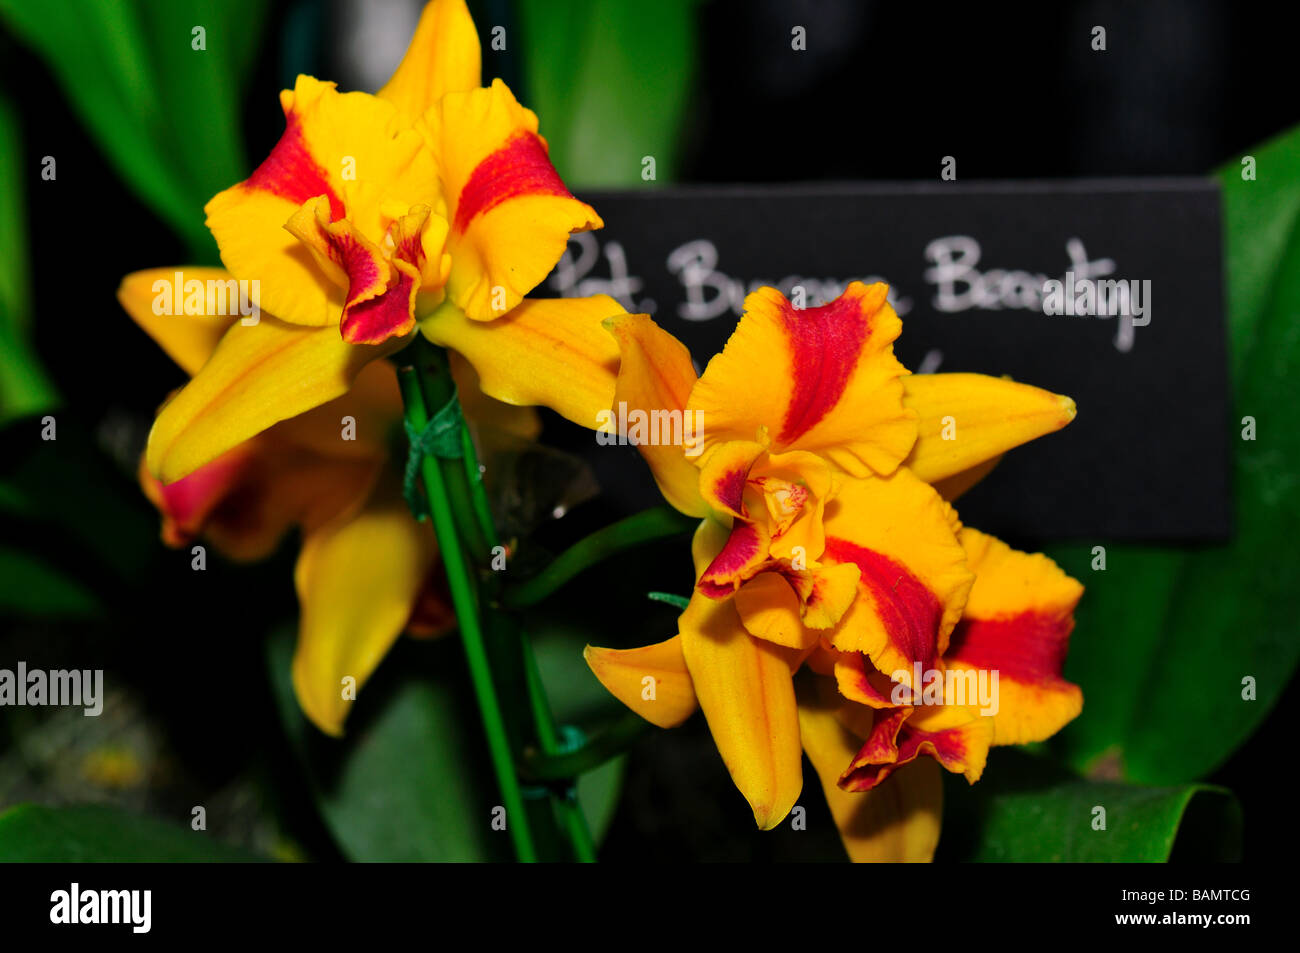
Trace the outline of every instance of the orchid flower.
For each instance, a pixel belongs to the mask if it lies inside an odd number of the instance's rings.
[[[181,548],[201,539],[232,560],[249,561],[269,556],[292,528],[303,533],[294,579],[301,611],[291,678],[301,709],[321,731],[338,737],[357,693],[344,685],[360,690],[401,633],[427,637],[442,634],[455,626],[438,563],[438,548],[429,526],[415,521],[402,497],[400,473],[389,453],[390,437],[400,428],[402,405],[393,364],[382,360],[363,367],[347,393],[319,407],[279,423],[238,444],[175,482],[163,484],[141,463],[141,484],[163,517],[163,542]],[[118,291],[124,309],[188,375],[199,373],[238,318],[216,314],[157,315],[153,309],[154,283],[171,275],[163,269],[129,274]],[[541,428],[534,411],[502,404],[480,394],[471,368],[459,361],[452,364],[468,419],[481,425],[480,437],[497,433],[532,439]],[[188,275],[199,281],[229,279],[221,269],[190,269]],[[349,440],[340,436],[344,427],[353,430]]]
[[[693,541],[696,586],[672,639],[643,649],[587,649],[591,670],[616,697],[654,724],[671,728],[701,707],[723,760],[763,830],[782,822],[802,788],[800,711],[793,676],[803,664],[851,668],[853,659],[898,679],[901,689],[920,691],[911,673],[938,669],[971,600],[979,562],[968,555],[956,514],[948,500],[972,484],[1008,449],[1060,428],[1074,417],[1073,401],[1026,385],[974,374],[911,377],[892,352],[902,324],[887,301],[887,287],[854,283],[833,303],[797,310],[776,289],[762,288],[746,298],[746,311],[726,346],[697,379],[686,348],[643,315],[617,316],[606,322],[622,352],[614,399],[630,407],[691,414],[701,435],[693,446],[640,446],[665,497],[679,511],[703,519]],[[938,717],[900,704],[914,731],[936,734],[966,714],[950,709]],[[982,630],[992,642],[1038,637],[1036,628],[997,627]],[[976,778],[984,757],[973,747],[968,759],[951,756],[945,764]],[[917,742],[907,752],[884,762],[896,766],[939,749]],[[1039,696],[1028,690],[1016,699],[1032,707]],[[854,749],[838,770],[845,773],[859,753]],[[975,652],[973,666],[999,654]],[[1052,656],[1058,673],[1064,642]]]
[[[572,232],[601,227],[599,215],[568,192],[552,166],[535,117],[500,81],[481,87],[479,40],[463,0],[435,0],[426,7],[405,57],[380,93],[339,92],[334,84],[303,75],[280,96],[286,130],[268,156],[246,180],[218,194],[206,205],[207,221],[229,275],[246,286],[261,315],[254,323],[234,322],[190,382],[161,411],[150,435],[146,464],[163,483],[173,483],[266,429],[345,395],[367,366],[408,344],[418,328],[428,339],[459,352],[474,367],[485,393],[514,405],[541,404],[585,425],[600,408],[617,362],[617,346],[601,328],[601,320],[624,310],[609,296],[558,300],[525,299],[558,261]]]

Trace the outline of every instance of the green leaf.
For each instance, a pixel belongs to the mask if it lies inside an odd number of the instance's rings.
[[[1190,549],[1107,546],[1105,572],[1091,570],[1091,546],[1056,547],[1050,554],[1086,585],[1065,674],[1084,688],[1085,712],[1052,743],[1073,765],[1087,771],[1103,764],[1130,780],[1163,784],[1202,778],[1221,764],[1250,736],[1281,697],[1300,659],[1300,588],[1295,585],[1295,545],[1300,536],[1300,430],[1293,422],[1294,381],[1300,376],[1300,334],[1296,333],[1300,302],[1300,128],[1252,153],[1257,162],[1257,179],[1242,180],[1242,165],[1234,160],[1220,173],[1224,198],[1234,410],[1226,426],[1233,455],[1236,516],[1235,536],[1229,544]],[[1255,418],[1255,440],[1243,439],[1243,417]],[[1253,680],[1255,699],[1243,699],[1247,679]]]
[[[31,554],[0,544],[0,613],[70,618],[81,618],[95,615],[101,608],[95,596],[77,581],[66,576]]]
[[[346,725],[344,740],[329,739],[308,723],[299,710],[289,675],[293,648],[293,633],[282,632],[269,643],[271,674],[280,713],[326,823],[344,853],[355,861],[472,861],[505,860],[513,856],[507,833],[491,829],[492,809],[500,803],[485,755],[486,750],[473,697],[464,675],[464,662],[454,637],[426,643],[403,639],[360,693]]]
[[[0,95],[0,424],[19,417],[39,413],[57,403],[57,394],[30,343],[30,283],[24,201],[24,183],[30,179],[20,171],[21,140],[17,118],[7,97]]]
[[[55,807],[23,803],[0,814],[0,862],[79,863],[106,862],[188,862],[199,863],[260,861],[266,858],[216,842],[206,833],[96,805]]]
[[[1241,814],[1238,802],[1226,789],[1201,784],[1149,787],[1087,780],[1070,775],[1044,759],[1013,749],[999,749],[992,754],[984,777],[972,787],[958,775],[946,776],[944,834],[938,859],[980,862],[1163,862],[1175,855],[1178,860],[1240,860]],[[1104,816],[1105,830],[1096,829]]]
[[[195,216],[202,220],[201,207],[212,195],[242,179],[247,172],[240,129],[240,101],[246,74],[258,42],[265,11],[264,0],[189,0],[181,5],[172,0],[137,0],[141,7],[141,19],[156,76],[164,78],[159,90],[164,119],[158,132],[160,142],[177,161],[189,192],[199,198]],[[205,50],[193,50],[193,30],[202,26]],[[274,100],[274,91],[265,91],[268,100]]]
[[[194,253],[211,258],[214,247],[204,227],[202,206],[213,193],[241,179],[245,168],[237,116],[240,77],[252,60],[247,49],[257,42],[265,0],[198,0],[184,5],[165,0],[42,0],[0,0],[0,21],[45,61],[75,112],[117,171],[147,205],[187,239]],[[204,28],[206,50],[193,49],[195,27]]]
[[[99,448],[96,436],[75,415],[57,421],[57,440],[40,440],[41,425],[35,420],[20,421],[0,431],[0,441],[15,449],[0,468],[0,517],[5,523],[24,524],[32,531],[26,536],[42,543],[40,552],[52,554],[61,567],[84,566],[77,578],[92,587],[116,586],[125,580],[138,583],[158,549],[158,516],[139,490],[138,480],[116,468]]]
[[[523,38],[526,103],[541,117],[540,131],[550,143],[552,160],[567,182],[578,187],[649,185],[642,177],[643,157],[654,157],[657,183],[674,179],[680,157],[680,132],[695,78],[697,37],[695,0],[661,0],[655,3],[599,4],[594,0],[521,0],[517,6]]]

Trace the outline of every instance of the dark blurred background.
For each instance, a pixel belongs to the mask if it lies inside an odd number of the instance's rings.
[[[865,179],[937,179],[941,156],[956,156],[962,180],[1201,174],[1300,121],[1292,35],[1258,7],[1221,0],[1007,5],[738,0],[700,3],[694,14],[699,29],[678,154],[661,181],[716,183]],[[69,553],[77,552],[77,494],[112,485],[122,500],[121,531],[107,539],[103,511],[85,515],[105,564],[96,593],[114,622],[6,623],[0,658],[26,658],[32,667],[106,666],[108,683],[127,686],[114,706],[107,751],[60,715],[18,713],[0,731],[0,805],[24,799],[58,799],[98,786],[101,799],[173,815],[199,800],[225,799],[226,835],[262,850],[327,859],[338,855],[310,810],[270,811],[269,791],[291,808],[309,797],[267,724],[275,718],[261,642],[270,623],[293,618],[292,544],[273,563],[190,573],[187,559],[161,551],[149,507],[132,487],[134,462],[154,409],[181,374],[120,311],[112,295],[124,273],[186,261],[186,246],[126,190],[76,121],[41,61],[0,33],[0,82],[15,94],[23,132],[35,308],[35,343],[64,399],[59,436],[81,434],[105,453],[50,478],[49,490],[66,495]],[[808,798],[810,834],[758,836],[698,717],[676,733],[653,733],[630,757],[625,794],[604,848],[606,859],[779,860],[838,856],[819,797]],[[338,79],[342,88],[376,88],[400,57],[416,18],[418,2],[304,1],[272,3],[244,105],[249,168],[275,143],[283,124],[275,92],[301,71]],[[1297,696],[1293,688],[1264,729],[1216,774],[1245,804],[1248,859],[1281,850],[1269,833],[1284,791],[1271,760]],[[642,602],[646,589],[684,590],[690,583],[671,549],[646,560],[648,578],[603,580],[611,606],[625,598],[632,611],[593,610],[591,622],[620,644],[644,644],[670,635],[674,611]],[[596,499],[541,530],[540,539],[556,549],[612,518]],[[506,77],[525,104],[532,104],[522,43],[501,54],[486,49],[485,77]],[[512,4],[472,3],[479,24],[518,23]],[[6,524],[11,540],[48,532],[19,519]],[[39,181],[41,156],[58,157],[57,183]],[[793,25],[807,28],[808,52],[791,53]],[[1106,51],[1090,49],[1092,26],[1106,27]],[[609,185],[569,173],[571,187]],[[417,647],[402,649],[384,668],[400,666]]]

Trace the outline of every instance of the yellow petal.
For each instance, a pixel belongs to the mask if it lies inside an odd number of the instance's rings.
[[[839,777],[858,751],[861,742],[842,725],[830,708],[805,699],[801,692],[799,711],[800,731],[804,750],[818,775],[824,793],[847,852],[852,862],[931,862],[939,839],[942,811],[942,785],[939,765],[931,759],[921,759],[900,769],[878,788],[863,792],[848,792],[838,786]]]
[[[353,702],[344,697],[345,687],[361,688],[405,627],[435,558],[435,546],[429,526],[416,523],[400,500],[364,510],[353,519],[336,522],[306,537],[294,577],[301,608],[299,636],[292,667],[294,689],[305,715],[325,733],[338,736]]]
[[[1081,689],[1063,678],[1062,671],[1074,622],[1073,613],[1084,588],[1044,555],[1019,552],[993,537],[965,527],[960,536],[976,579],[960,623],[954,631],[944,662],[951,668],[987,674],[988,686],[996,672],[996,711],[992,713],[994,744],[1022,744],[1047,739],[1081,712],[1083,701]]]
[[[781,574],[773,572],[762,572],[743,584],[735,594],[736,609],[746,630],[753,636],[784,646],[803,650],[811,647],[819,641],[817,633],[805,627],[801,617],[801,604],[798,596]]]
[[[270,431],[282,442],[307,449],[325,458],[366,459],[386,459],[393,444],[394,435],[401,432],[403,408],[394,365],[386,360],[375,360],[362,368],[345,394],[307,412],[280,422]]]
[[[621,408],[625,407],[629,416],[634,412],[668,422],[659,427],[660,442],[639,444],[638,449],[646,460],[664,497],[673,507],[690,516],[704,516],[709,508],[700,496],[699,473],[691,459],[700,451],[691,438],[698,436],[699,428],[685,410],[691,389],[697,380],[689,352],[683,344],[645,315],[623,315],[607,319],[605,325],[619,344],[620,360],[615,391],[615,416],[622,420]],[[666,430],[670,440],[661,437]]]
[[[750,804],[759,829],[772,829],[786,817],[800,794],[802,782],[798,719],[789,660],[782,648],[750,636],[744,629],[731,599],[715,600],[696,594],[679,620],[682,649],[700,703],[715,743],[737,787]]]
[[[526,441],[535,441],[543,428],[540,417],[534,408],[513,406],[483,394],[478,376],[471,365],[457,352],[451,350],[448,354],[452,374],[466,419],[471,423],[480,438],[488,441],[515,438]]]
[[[775,288],[760,288],[745,299],[745,312],[722,353],[713,357],[692,393],[689,406],[703,414],[706,448],[730,440],[754,441],[765,428],[771,436],[773,451],[795,449],[819,452],[853,475],[890,474],[909,452],[916,437],[915,413],[903,407],[900,377],[908,373],[893,355],[892,345],[902,325],[886,298],[886,285],[852,283],[839,299],[821,307],[796,309]]]
[[[161,411],[150,434],[147,455],[149,470],[166,484],[179,479],[247,439],[278,422],[309,410],[345,394],[363,367],[402,345],[398,339],[379,347],[347,344],[334,328],[302,328],[263,316],[256,326],[233,325],[201,371]]]
[[[855,564],[843,564],[822,566],[811,572],[811,590],[805,599],[804,612],[804,624],[811,629],[820,630],[832,628],[845,615],[856,599],[861,572]]]
[[[238,320],[239,292],[232,275],[222,269],[188,266],[181,268],[164,268],[139,271],[125,276],[118,290],[118,300],[133,320],[188,374],[193,375],[203,366],[228,328]],[[186,300],[185,287],[191,280],[201,283],[203,307],[200,313],[184,313]],[[210,302],[207,293],[209,286],[215,291]],[[178,293],[182,309],[176,308]]]
[[[682,653],[680,635],[664,642],[631,650],[619,650],[586,646],[584,657],[592,671],[610,693],[648,721],[662,728],[671,728],[684,722],[697,708],[696,695]]]
[[[992,460],[1008,450],[1065,426],[1077,415],[1072,399],[1007,379],[975,374],[910,375],[903,380],[905,405],[918,413],[918,439],[905,464],[920,478],[932,483]]]
[[[452,226],[447,242],[452,261],[446,294],[473,320],[493,320],[507,313],[552,270],[565,250],[571,233],[600,227],[603,223],[592,208],[572,197],[550,163],[545,142],[537,133],[537,116],[521,105],[499,78],[488,88],[448,93],[429,110],[424,119],[424,131],[441,164],[442,181]]]
[[[490,322],[474,322],[449,301],[420,323],[421,330],[429,340],[458,352],[476,369],[484,393],[512,405],[549,407],[576,424],[595,429],[608,417],[613,401],[618,361],[618,343],[601,325],[606,318],[625,312],[613,298],[601,294],[588,298],[528,299],[503,318]]]
[[[480,45],[477,32],[464,0],[434,0],[425,7],[410,45],[390,80],[376,95],[394,103],[400,111],[413,119],[421,115],[447,92],[471,90],[480,86]]]

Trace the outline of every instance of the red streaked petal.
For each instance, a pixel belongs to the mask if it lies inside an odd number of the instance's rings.
[[[570,233],[601,227],[602,222],[593,209],[570,195],[547,157],[545,141],[538,135],[537,116],[522,106],[499,78],[488,88],[446,93],[424,116],[422,126],[427,141],[440,160],[440,177],[453,225],[447,242],[452,262],[447,284],[447,297],[473,321],[491,321],[507,315],[553,268],[565,251]]]
[[[887,289],[882,283],[868,287],[854,281],[835,302],[815,308],[797,309],[775,288],[760,288],[745,299],[746,311],[722,353],[713,357],[692,394],[689,409],[701,411],[706,424],[705,448],[731,440],[756,440],[765,431],[772,435],[772,451],[805,450],[823,454],[852,475],[890,474],[910,450],[916,435],[915,412],[903,407],[900,377],[907,372],[893,355],[892,345],[902,326],[886,299]]]
[[[511,199],[533,195],[543,195],[573,198],[549,160],[545,144],[535,132],[524,129],[518,131],[501,146],[480,161],[463,187],[457,204],[453,228],[460,233],[465,232],[472,220]]]
[[[705,501],[716,510],[738,518],[746,517],[744,498],[749,472],[755,462],[764,452],[764,446],[757,442],[736,440],[715,446],[704,459],[700,471],[700,491]]]
[[[1080,713],[1083,701],[1081,689],[1063,678],[1063,668],[1073,624],[1073,611],[1084,589],[1044,555],[1016,551],[995,538],[966,527],[960,537],[977,577],[961,621],[954,631],[944,660],[950,667],[997,674],[996,709],[992,714],[995,744],[1020,744],[1047,739]]]
[[[940,709],[928,711],[921,709],[899,721],[898,713],[912,710],[905,708],[888,712],[877,711],[875,729],[840,779],[839,786],[846,791],[867,791],[877,786],[899,768],[922,755],[930,755],[950,772],[963,774],[973,784],[982,773],[992,735],[992,726],[988,719],[969,714],[964,710]]]
[[[755,575],[768,559],[768,538],[765,530],[755,524],[737,521],[733,527],[726,543],[704,572],[698,583],[701,592],[714,597],[732,592],[745,580]]]
[[[936,667],[947,646],[974,580],[955,532],[959,525],[951,507],[930,487],[902,468],[887,478],[845,479],[837,496],[827,505],[825,562],[855,564],[860,571],[859,596],[830,637],[836,649],[866,653],[878,670],[910,686],[914,664],[919,663],[925,671]]]
[[[885,555],[837,538],[827,538],[826,556],[833,562],[855,564],[860,572],[860,584],[869,596],[876,615],[895,649],[909,663],[920,662],[925,670],[935,667],[939,655],[938,636],[944,606],[936,595],[904,566]]]
[[[259,165],[243,184],[248,189],[264,191],[284,199],[299,207],[316,197],[323,196],[327,199],[330,221],[337,221],[346,215],[342,199],[331,184],[330,177],[311,153],[307,143],[300,114],[293,109],[294,94],[286,92],[281,98],[286,120],[284,132],[265,160]]]

